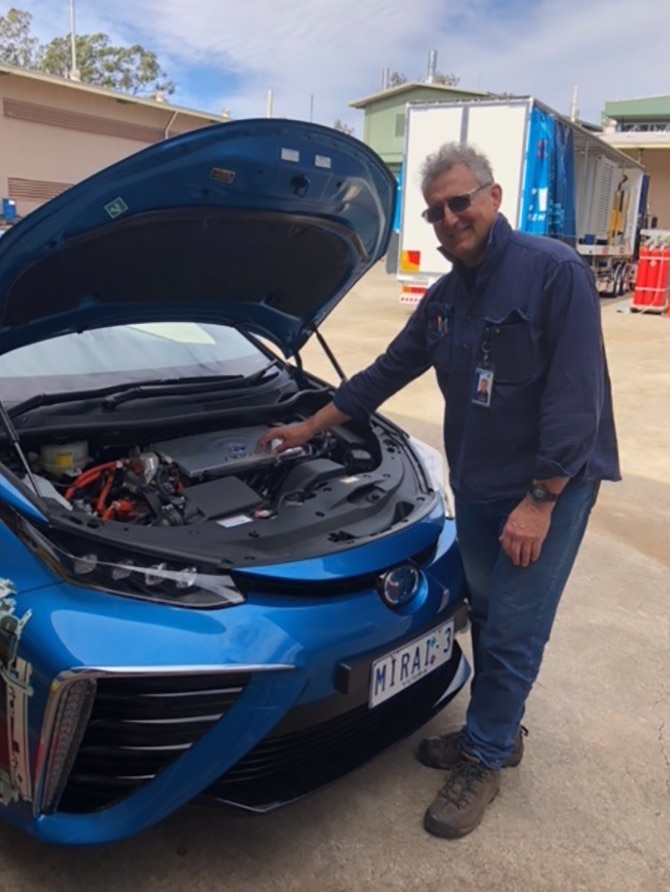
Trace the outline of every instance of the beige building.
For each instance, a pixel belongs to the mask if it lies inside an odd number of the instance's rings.
[[[223,117],[174,106],[165,101],[135,97],[54,76],[0,64],[0,227],[2,227],[2,199],[11,200],[19,218],[24,216],[52,197],[97,171],[158,141],[228,119]]]
[[[606,103],[603,115],[606,121],[606,132],[602,135],[605,140],[642,164],[649,175],[649,190],[647,198],[649,225],[665,230],[670,230],[670,95],[661,95],[638,99],[610,101]]]

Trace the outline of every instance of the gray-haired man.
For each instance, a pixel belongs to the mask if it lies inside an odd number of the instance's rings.
[[[523,753],[521,726],[526,700],[536,678],[561,595],[575,559],[602,479],[619,480],[617,447],[608,374],[602,341],[599,303],[590,271],[573,249],[553,240],[515,233],[499,211],[502,195],[486,158],[466,145],[447,144],[424,163],[422,188],[427,207],[423,215],[454,268],[431,288],[400,334],[371,366],[340,386],[330,404],[300,424],[273,429],[266,439],[281,439],[279,451],[307,442],[313,435],[351,418],[363,419],[394,393],[433,365],[445,401],[444,440],[456,506],[456,525],[468,586],[475,672],[466,722],[462,731],[422,741],[417,756],[423,764],[448,771],[443,786],[425,813],[424,825],[429,832],[452,839],[473,831],[500,787],[501,768],[519,764]]]

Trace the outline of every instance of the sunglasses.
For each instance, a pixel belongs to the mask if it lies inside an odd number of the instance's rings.
[[[452,214],[459,214],[464,212],[470,208],[473,196],[482,190],[492,185],[491,183],[487,183],[475,188],[464,194],[458,195],[426,208],[421,215],[426,222],[433,224],[443,221],[444,216],[445,205]]]

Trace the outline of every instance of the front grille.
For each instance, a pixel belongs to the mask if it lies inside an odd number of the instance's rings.
[[[453,657],[447,664],[376,708],[370,710],[366,703],[342,712],[343,695],[337,695],[312,707],[297,707],[289,713],[277,728],[204,793],[205,797],[258,812],[268,811],[297,799],[327,784],[371,759],[390,745],[414,733],[450,701],[450,697],[435,705],[455,676],[460,660],[460,649],[455,643]]]
[[[97,694],[89,723],[58,809],[62,812],[85,813],[101,809],[129,795],[161,772],[213,727],[237,700],[250,678],[248,673],[212,673],[208,674],[118,677],[105,677],[98,680]]]

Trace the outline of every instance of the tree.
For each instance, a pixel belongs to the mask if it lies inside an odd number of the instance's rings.
[[[407,83],[407,78],[405,74],[395,71],[393,71],[388,78],[388,88],[396,87],[401,85]]]
[[[437,71],[436,71],[434,75],[434,83],[455,87],[460,83],[460,78],[453,74],[447,74]]]
[[[339,118],[333,123],[333,128],[348,135],[353,135],[355,131],[355,128],[343,122]]]
[[[32,17],[30,13],[10,8],[6,16],[0,16],[0,62],[25,68],[36,68],[36,57],[39,43],[37,39],[31,36],[31,27]]]
[[[115,46],[110,43],[110,38],[104,32],[90,35],[77,35],[76,40],[76,65],[82,82],[131,94],[174,93],[175,86],[160,66],[155,53],[137,44],[129,47]],[[43,46],[31,33],[32,17],[30,13],[11,8],[6,16],[0,17],[0,62],[38,70],[64,77],[70,76],[72,64],[70,35],[55,38]]]
[[[88,83],[130,94],[154,93],[158,91],[170,94],[174,92],[175,84],[167,79],[165,73],[161,68],[155,54],[139,45],[120,47],[111,45],[107,34],[98,33],[90,35],[78,35],[75,40],[77,65],[82,82]],[[54,39],[41,50],[39,60],[39,69],[48,73],[67,77],[72,67],[71,50],[71,37],[67,36]]]
[[[436,71],[433,77],[433,83],[456,87],[460,81],[459,77],[450,73],[448,74]],[[394,70],[388,77],[387,88],[392,88],[400,86],[408,82],[407,76],[403,73]]]

